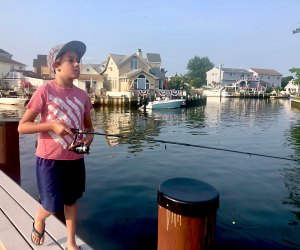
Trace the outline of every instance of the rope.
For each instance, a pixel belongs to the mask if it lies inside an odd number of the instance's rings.
[[[292,161],[296,161],[296,160],[292,158],[276,156],[250,152],[234,150],[221,148],[206,146],[194,144],[177,142],[173,141],[162,140],[150,138],[139,138],[117,134],[113,134],[94,132],[89,132],[84,130],[76,129],[71,129],[73,133],[84,134],[90,134],[106,136],[114,137],[133,140],[142,140],[150,142],[157,142],[165,144],[165,150],[166,148],[166,144],[180,145],[183,146],[194,147],[206,149],[215,150],[234,153],[245,154],[250,156],[257,156],[276,159]]]

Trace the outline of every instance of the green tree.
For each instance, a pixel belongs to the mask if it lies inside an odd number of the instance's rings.
[[[190,59],[187,65],[188,72],[186,76],[188,77],[190,85],[194,87],[198,88],[206,84],[206,72],[213,68],[214,66],[214,64],[210,61],[208,57],[204,57],[200,58],[199,56],[196,56],[192,59]]]
[[[297,29],[293,30],[293,34],[300,33],[300,28],[295,28]]]
[[[299,85],[300,83],[300,68],[293,68],[289,70],[290,72],[295,74],[295,79],[294,83]]]
[[[177,73],[175,76],[171,77],[168,83],[168,88],[171,89],[175,89],[179,90],[182,86],[183,88],[183,85],[182,76],[178,76]]]
[[[282,77],[281,86],[282,89],[284,89],[286,85],[287,85],[289,81],[293,79],[293,76],[288,76],[286,77]]]

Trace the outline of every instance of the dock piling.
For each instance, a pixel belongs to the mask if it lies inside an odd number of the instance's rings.
[[[200,250],[209,249],[213,244],[216,220],[216,212],[219,206],[219,195],[215,188],[208,184],[199,180],[188,178],[173,178],[165,181],[160,184],[158,190],[158,196],[157,200],[158,204],[158,250]]]
[[[0,169],[13,179],[16,183],[20,184],[21,180],[20,173],[20,164],[19,141],[19,134],[17,130],[19,121],[15,120],[2,119],[0,122]]]

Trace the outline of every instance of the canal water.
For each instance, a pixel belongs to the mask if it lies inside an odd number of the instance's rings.
[[[100,108],[92,112],[93,121],[97,132],[126,135],[135,139],[124,139],[113,137],[95,136],[90,153],[86,158],[87,183],[85,196],[79,201],[78,235],[96,249],[156,249],[157,239],[157,188],[162,181],[176,177],[189,177],[204,181],[215,187],[220,195],[220,206],[217,212],[217,227],[215,237],[215,249],[300,249],[300,117],[300,110],[293,109],[289,100],[228,99],[208,98],[205,106],[193,107],[185,109],[146,112],[137,110],[126,110],[119,108]],[[37,191],[35,179],[34,154],[35,135],[20,135],[21,175],[22,187],[37,199]],[[156,139],[260,154],[269,156],[265,157],[248,154],[232,153],[226,151],[145,141],[149,137]],[[9,112],[0,109],[0,115],[5,116],[19,116],[24,111],[16,110]],[[289,158],[294,160],[277,159],[271,156]]]

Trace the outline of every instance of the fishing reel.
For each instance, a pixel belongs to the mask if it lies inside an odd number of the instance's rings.
[[[90,150],[89,146],[85,146],[83,142],[77,141],[77,137],[79,132],[77,129],[76,131],[72,129],[72,130],[75,134],[75,137],[73,141],[69,147],[69,150],[74,152],[78,154],[89,154],[89,150]]]

